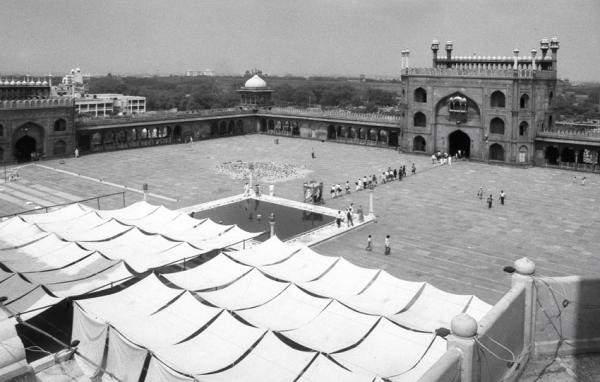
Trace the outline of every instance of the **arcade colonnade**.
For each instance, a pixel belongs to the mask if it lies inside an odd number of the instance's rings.
[[[547,166],[557,166],[567,168],[581,169],[594,170],[592,171],[600,170],[600,142],[597,145],[568,143],[552,143],[538,142],[536,164]]]
[[[101,127],[83,128],[78,131],[77,144],[81,153],[107,151],[168,144],[185,143],[205,139],[239,135],[249,132],[250,124],[242,119],[223,119],[210,121],[175,123],[164,124],[160,123],[146,126],[132,127]]]
[[[400,126],[396,127],[380,126],[372,124],[362,124],[354,121],[346,123],[335,121],[316,121],[279,118],[260,118],[258,122],[258,131],[267,134],[309,138],[323,140],[336,141],[345,143],[373,145],[380,146],[397,148],[399,146]]]

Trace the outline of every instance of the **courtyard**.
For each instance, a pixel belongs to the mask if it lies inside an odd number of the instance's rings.
[[[248,135],[176,145],[151,147],[28,164],[18,168],[20,180],[0,184],[0,215],[119,192],[125,194],[89,201],[91,207],[106,209],[118,208],[143,199],[142,186],[148,184],[150,194],[147,202],[174,208],[181,208],[242,193],[244,181],[219,170],[224,163],[237,161],[284,164],[273,169],[286,168],[287,179],[275,183],[275,195],[299,201],[303,198],[303,183],[312,180],[324,183],[325,206],[343,210],[351,203],[368,211],[369,191],[354,191],[354,183],[358,177],[376,174],[379,178],[384,170],[406,165],[409,176],[401,180],[377,186],[373,195],[376,221],[319,244],[314,249],[319,253],[344,257],[357,265],[384,269],[393,275],[411,281],[426,281],[448,292],[476,295],[488,303],[494,304],[509,288],[510,278],[501,268],[526,255],[535,262],[539,276],[597,275],[600,271],[595,238],[600,231],[600,217],[597,199],[600,183],[598,175],[542,168],[516,168],[453,160],[452,166],[432,165],[430,157],[400,153],[394,150],[301,139],[256,135]],[[329,190],[334,183],[344,185],[349,180],[353,193],[330,200]],[[493,207],[476,197],[479,186],[494,197]],[[383,244],[386,234],[391,236],[391,256],[385,256]],[[373,252],[364,251],[368,234],[373,236]],[[500,205],[498,198],[501,189],[506,192],[506,205]],[[413,161],[418,169],[415,176],[409,174]],[[268,192],[268,183],[261,183],[262,192]],[[583,176],[587,177],[585,185],[580,184]]]

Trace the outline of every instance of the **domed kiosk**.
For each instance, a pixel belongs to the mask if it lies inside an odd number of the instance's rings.
[[[245,106],[254,107],[269,106],[272,104],[271,97],[273,90],[268,87],[266,82],[257,74],[254,74],[251,78],[246,81],[243,87],[238,90],[240,94],[240,105]]]

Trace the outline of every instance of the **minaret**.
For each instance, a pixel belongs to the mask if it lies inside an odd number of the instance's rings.
[[[434,39],[431,44],[431,47],[433,56],[433,60],[432,62],[433,68],[436,68],[437,66],[437,58],[439,47],[439,41],[436,39]]]
[[[445,45],[445,47],[447,55],[446,54],[447,62],[447,67],[450,68],[451,66],[451,59],[453,47],[453,45],[452,41],[447,41]]]
[[[541,59],[542,60],[544,60],[546,58],[549,47],[549,41],[547,38],[543,38],[540,42],[540,49],[542,54]]]
[[[513,70],[518,70],[518,62],[519,50],[520,49],[516,48],[513,50],[514,58]]]
[[[552,53],[552,70],[557,71],[557,52],[559,48],[559,41],[557,37],[552,37],[550,40],[550,49]]]
[[[532,61],[531,60],[532,70],[535,71],[536,69],[536,57],[537,51],[536,49],[532,49],[531,51],[531,55]]]

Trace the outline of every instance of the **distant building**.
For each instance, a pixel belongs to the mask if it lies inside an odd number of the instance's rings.
[[[107,116],[120,113],[129,115],[142,113],[146,113],[146,97],[136,96],[130,96],[119,94],[100,93],[98,94],[87,94],[83,97],[75,99],[75,107],[78,114],[88,115],[96,117],[101,116]]]
[[[537,50],[533,49],[528,57],[519,56],[519,49],[514,49],[512,57],[453,56],[453,43],[449,41],[445,44],[446,55],[438,56],[440,44],[436,39],[432,43],[432,68],[413,68],[408,65],[409,51],[402,51],[402,84],[405,114],[402,139],[399,143],[405,151],[429,153],[440,151],[453,155],[458,152],[476,159],[521,164],[532,164],[537,157],[544,158],[543,147],[536,147],[535,138],[537,132],[553,126],[552,100],[557,91],[557,56],[559,45],[558,38],[542,39],[540,43],[541,57],[537,55]]]
[[[210,69],[205,69],[203,70],[187,70],[186,72],[186,76],[189,77],[203,76],[207,76],[211,77],[214,76],[214,72]]]
[[[103,117],[121,113],[130,115],[146,112],[146,97],[138,96],[131,96],[120,94],[88,94],[88,88],[89,74],[83,74],[79,68],[71,70],[68,74],[64,76],[59,84],[52,88],[52,93],[60,97],[67,97],[75,100],[75,110],[77,114],[99,117]]]
[[[73,99],[56,96],[52,90],[51,79],[35,79],[28,77],[20,80],[10,79],[0,79],[0,161],[25,161],[46,156],[61,156],[71,153],[75,145],[75,131]]]
[[[267,84],[258,74],[254,74],[251,78],[246,81],[244,86],[237,91],[240,95],[240,103],[242,106],[253,107],[268,106],[272,105],[271,97],[273,90],[267,86]]]

